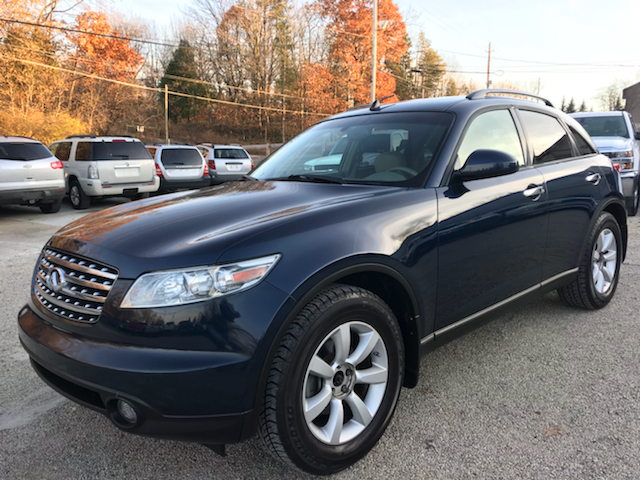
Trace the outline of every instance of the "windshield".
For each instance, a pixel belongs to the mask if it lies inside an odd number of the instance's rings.
[[[333,181],[341,183],[385,184],[403,186],[419,186],[424,180],[435,160],[433,152],[438,152],[444,141],[453,118],[451,114],[440,112],[407,112],[356,116],[326,121],[311,127],[284,145],[254,170],[250,175],[261,180],[273,179],[311,181]]]
[[[613,116],[596,115],[592,116],[577,117],[575,118],[585,129],[591,137],[609,137],[616,136],[625,138],[629,138],[629,134],[626,123],[622,115],[618,116]]]
[[[5,159],[22,161],[26,161],[47,158],[52,156],[51,152],[43,145],[39,143],[0,143],[0,159]]]
[[[137,141],[112,141],[110,142],[91,142],[92,150],[92,160],[97,161],[104,160],[139,159],[152,159],[151,155],[141,142]]]
[[[164,166],[195,166],[200,167],[203,163],[203,157],[197,149],[178,148],[170,149],[164,148],[161,153],[161,161]]]
[[[243,149],[235,148],[215,148],[214,153],[214,158],[219,159],[242,159],[249,158],[247,154]]]

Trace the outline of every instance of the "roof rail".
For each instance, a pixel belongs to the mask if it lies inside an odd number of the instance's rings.
[[[360,109],[371,106],[372,105],[368,103],[366,104],[362,104],[351,107],[344,111],[350,111]]]
[[[492,94],[503,94],[516,95],[523,96],[536,99],[541,101],[545,103],[548,107],[555,107],[548,99],[537,95],[515,90],[507,89],[481,89],[473,92],[465,97],[470,100],[488,98],[486,97]]]
[[[34,138],[26,136],[12,135],[4,135],[5,138],[10,138],[8,137],[15,138],[22,138],[35,141],[38,141],[34,139]]]
[[[79,138],[96,138],[96,135],[86,134],[82,135],[80,134],[78,135],[70,135],[66,137],[66,139]]]

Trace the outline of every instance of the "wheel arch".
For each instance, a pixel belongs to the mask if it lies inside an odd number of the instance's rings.
[[[622,235],[623,252],[622,261],[626,259],[628,235],[627,220],[626,207],[618,201],[611,199],[611,201],[607,202],[593,218],[591,228],[592,228],[600,214],[606,212],[611,213],[619,224]]]
[[[284,319],[279,322],[277,333],[268,340],[269,348],[264,357],[253,410],[259,413],[273,359],[282,339],[299,312],[320,292],[330,285],[340,283],[360,287],[371,291],[383,299],[396,316],[402,333],[405,350],[405,371],[403,381],[403,386],[411,388],[417,385],[420,359],[420,342],[421,334],[419,326],[420,308],[418,299],[408,280],[395,268],[391,266],[388,258],[374,260],[369,255],[365,258],[354,258],[326,267],[303,282],[290,296],[293,306],[283,313]],[[246,426],[245,435],[251,435],[255,428],[255,424]]]

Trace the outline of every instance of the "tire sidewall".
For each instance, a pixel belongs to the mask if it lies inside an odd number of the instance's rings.
[[[599,218],[594,227],[591,240],[589,244],[589,250],[585,256],[586,263],[585,267],[587,278],[587,287],[589,295],[597,307],[601,307],[607,304],[613,297],[617,288],[620,274],[620,269],[622,257],[622,243],[620,227],[614,217],[608,213],[604,213]],[[601,232],[608,228],[614,235],[617,253],[616,260],[616,271],[612,286],[607,293],[603,294],[596,291],[592,273],[592,256],[594,247]]]
[[[81,203],[81,198],[82,192],[80,191],[80,187],[78,183],[75,181],[71,183],[71,184],[69,192],[69,198],[71,203],[73,207],[77,209],[80,207]],[[74,189],[77,189],[77,202],[74,202],[74,197],[73,193]]]
[[[390,421],[397,404],[402,383],[404,364],[404,353],[399,330],[396,320],[384,304],[369,298],[351,298],[334,304],[320,315],[304,335],[293,354],[288,371],[282,376],[285,380],[279,390],[279,430],[288,433],[282,436],[284,447],[296,451],[296,457],[306,460],[305,470],[311,469],[324,473],[336,472],[349,466],[367,454],[370,449],[377,443]],[[374,328],[381,337],[387,350],[389,361],[388,385],[381,404],[372,421],[360,435],[343,445],[328,445],[318,440],[310,431],[305,421],[302,406],[302,395],[305,376],[309,362],[319,346],[329,333],[342,324],[349,321],[357,321],[365,323]]]

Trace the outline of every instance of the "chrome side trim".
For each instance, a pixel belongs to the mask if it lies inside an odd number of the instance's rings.
[[[435,334],[433,333],[425,337],[421,340],[421,346],[423,346],[427,344],[435,339]]]
[[[443,328],[434,332],[435,339],[440,335],[444,334],[464,325],[469,323],[506,305],[540,289],[545,286],[550,284],[566,276],[570,276],[578,272],[578,267],[558,274],[542,282],[499,302]],[[427,343],[429,337],[425,337],[422,342]]]

